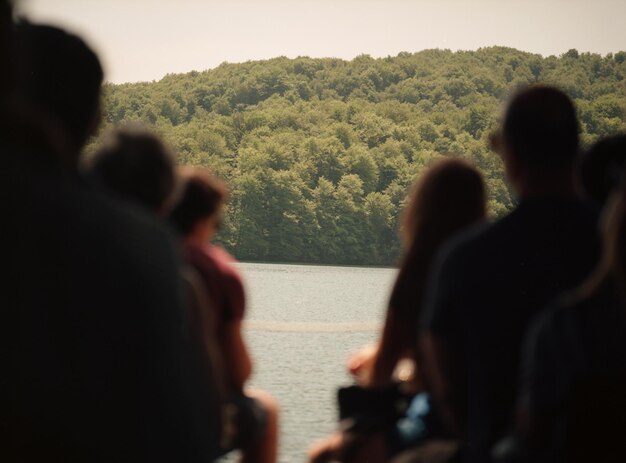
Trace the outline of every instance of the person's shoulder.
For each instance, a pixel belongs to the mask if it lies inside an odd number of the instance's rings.
[[[598,220],[599,212],[592,204],[576,196],[570,197],[550,197],[530,199],[523,201],[516,209],[517,214],[511,214],[519,222],[555,222],[565,226],[582,227],[582,229],[589,229],[594,228]]]
[[[193,256],[199,260],[203,260],[209,262],[218,267],[236,265],[236,259],[220,246],[207,243],[208,244],[201,245],[188,242],[184,244],[184,249],[187,254]]]
[[[439,259],[443,261],[457,260],[462,262],[472,258],[476,254],[480,254],[484,252],[484,248],[491,245],[494,235],[498,234],[499,221],[491,223],[487,222],[477,223],[455,234],[446,241],[439,252]]]
[[[569,208],[585,220],[594,220],[598,218],[600,211],[593,203],[587,200],[583,199],[579,197],[575,197],[570,199],[567,203]]]
[[[239,281],[241,279],[236,266],[237,260],[219,245],[208,244],[206,245],[195,249],[196,259],[199,261],[204,262],[208,266],[210,265],[214,271],[220,274],[220,278]]]
[[[180,263],[180,253],[177,243],[170,230],[147,211],[139,207],[134,207],[80,181],[68,195],[64,216],[72,230],[67,233],[75,243],[76,250],[72,253],[82,252],[92,256],[94,260],[102,262],[104,268],[113,266],[116,261],[120,274],[125,275],[134,272],[144,278],[166,278],[176,271]]]
[[[222,247],[219,245],[208,245],[206,251],[208,254],[215,263],[215,264],[222,272],[230,277],[239,279],[239,273],[236,266],[237,262],[235,258]]]
[[[572,318],[575,318],[575,311],[570,303],[560,299],[551,303],[536,315],[532,321],[529,331],[533,337],[547,336],[552,338],[551,334],[562,330],[563,326],[569,324]]]
[[[578,339],[581,331],[588,329],[601,314],[612,306],[614,301],[604,290],[583,298],[578,291],[573,291],[561,295],[544,309],[537,314],[531,324],[530,332],[533,337],[546,339],[555,344],[564,342],[566,338],[572,337],[575,343]]]
[[[183,255],[187,263],[193,267],[197,271],[206,278],[213,279],[217,278],[219,271],[218,266],[216,262],[209,251],[208,247],[189,242],[185,242],[182,246]]]
[[[103,232],[111,233],[118,236],[117,246],[122,246],[126,243],[140,249],[145,246],[161,245],[165,242],[173,246],[174,240],[172,233],[165,225],[161,223],[147,211],[140,207],[118,200],[95,188],[85,185],[82,189],[80,209],[83,209],[83,214],[76,215]]]
[[[584,329],[593,326],[611,324],[623,325],[625,321],[623,315],[623,307],[617,294],[616,289],[610,281],[601,282],[591,293],[585,295],[586,290],[584,285],[577,290],[566,294],[560,298],[555,310],[554,319],[553,323],[562,323],[565,319],[576,320],[577,324]]]
[[[542,225],[549,222],[557,222],[561,225],[571,227],[571,233],[587,235],[595,235],[598,216],[597,211],[587,203],[576,198],[561,198],[553,200],[549,199],[523,202],[509,213],[490,223],[485,223],[474,226],[458,234],[449,241],[446,246],[448,253],[466,256],[473,253],[481,253],[483,257],[487,257],[492,250],[497,248],[499,253],[512,251],[511,242],[519,238],[529,226],[541,219]]]
[[[209,254],[217,261],[226,265],[235,265],[237,260],[220,245],[210,245],[208,249]]]
[[[204,247],[192,242],[184,240],[182,244],[182,249],[186,257],[190,260],[196,260],[211,261],[210,256],[206,252]]]
[[[597,226],[601,212],[589,202],[579,198],[575,197],[554,206],[556,213],[564,215],[562,217],[558,216],[558,219],[564,220],[570,220],[573,226],[580,229],[584,232],[590,232],[595,234],[597,230]]]

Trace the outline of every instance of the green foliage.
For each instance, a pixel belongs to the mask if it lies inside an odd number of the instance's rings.
[[[540,82],[558,85],[571,95],[578,105],[584,143],[623,130],[626,51],[605,56],[569,50],[560,57],[543,57],[509,48],[497,47],[469,51],[429,50],[376,59],[364,54],[349,62],[340,59],[284,58],[238,64],[225,64],[208,71],[168,76],[157,82],[105,86],[104,128],[131,122],[144,123],[160,135],[177,151],[180,163],[209,167],[231,185],[231,197],[220,241],[241,260],[388,265],[397,260],[400,247],[397,235],[398,217],[413,178],[435,160],[450,153],[468,158],[483,172],[489,193],[489,209],[494,216],[505,214],[516,204],[504,179],[500,159],[488,150],[488,135],[497,125],[500,110],[507,96],[519,86]],[[92,153],[101,141],[97,137],[86,150]]]

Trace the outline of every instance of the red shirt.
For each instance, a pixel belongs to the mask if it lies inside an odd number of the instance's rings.
[[[212,304],[212,309],[215,310],[216,329],[218,333],[225,323],[243,319],[245,307],[245,296],[241,277],[235,265],[236,260],[222,248],[209,244],[201,246],[185,242],[184,251],[187,262],[197,271],[206,286],[208,295]]]

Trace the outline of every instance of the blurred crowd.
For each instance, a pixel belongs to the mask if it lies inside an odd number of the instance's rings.
[[[166,143],[143,127],[118,127],[95,155],[84,161],[80,153],[100,124],[103,72],[98,57],[80,37],[55,27],[14,18],[10,2],[0,0],[0,175],[2,214],[0,257],[5,266],[0,282],[0,462],[212,461],[236,449],[244,462],[277,462],[280,408],[270,393],[248,387],[254,365],[242,333],[247,300],[235,259],[212,241],[220,227],[229,188],[206,169],[179,167]],[[401,230],[404,251],[378,342],[353,354],[346,364],[355,384],[338,390],[339,425],[336,433],[310,446],[309,461],[374,462],[612,462],[626,459],[619,440],[626,423],[626,133],[601,140],[585,151],[579,144],[579,121],[573,101],[558,88],[538,84],[512,94],[490,146],[501,159],[518,204],[508,215],[491,223],[486,216],[486,186],[478,169],[454,154],[426,168],[408,194]]]

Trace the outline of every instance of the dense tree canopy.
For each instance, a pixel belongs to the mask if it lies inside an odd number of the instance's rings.
[[[348,62],[340,59],[284,58],[238,64],[225,64],[208,71],[166,76],[157,82],[105,86],[105,129],[122,124],[139,122],[155,130],[176,150],[180,164],[207,166],[230,183],[231,196],[220,241],[242,260],[351,264],[392,264],[399,254],[398,217],[411,182],[429,163],[442,156],[465,156],[481,169],[488,185],[490,213],[497,216],[509,211],[515,202],[503,178],[501,162],[488,148],[488,134],[495,128],[505,98],[520,85],[542,82],[558,85],[576,101],[580,116],[583,142],[587,144],[599,137],[624,130],[626,51],[604,56],[571,50],[561,56],[544,57],[498,46],[471,51],[429,50],[376,59],[364,54]],[[97,137],[87,148],[93,153],[101,140]]]

